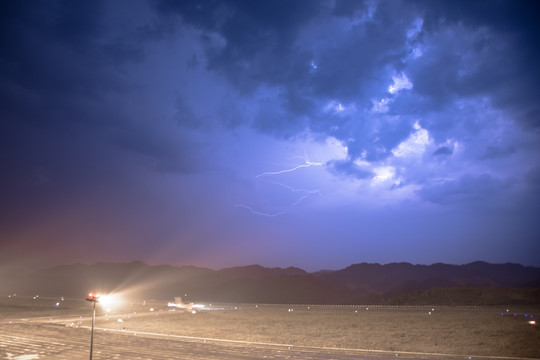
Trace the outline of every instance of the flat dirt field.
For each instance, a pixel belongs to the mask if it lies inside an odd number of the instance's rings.
[[[168,307],[165,301],[141,301],[111,305],[109,311],[100,305],[96,306],[96,319],[94,335],[94,359],[373,359],[394,359],[398,357],[410,359],[467,359],[540,358],[540,325],[528,324],[540,314],[540,307],[426,307],[329,306],[303,305],[205,304],[210,310],[193,312]],[[43,359],[87,359],[89,351],[92,304],[82,299],[68,299],[1,295],[0,300],[0,359],[20,360]]]

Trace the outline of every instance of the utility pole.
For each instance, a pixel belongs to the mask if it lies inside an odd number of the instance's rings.
[[[92,360],[93,346],[93,335],[94,331],[95,315],[95,311],[96,305],[99,301],[99,295],[94,295],[90,293],[87,298],[86,300],[92,302],[92,318],[91,333],[90,348],[90,352],[89,359]]]

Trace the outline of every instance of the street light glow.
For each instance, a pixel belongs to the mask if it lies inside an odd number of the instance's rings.
[[[106,295],[99,294],[89,293],[87,298],[86,300],[91,302],[100,304],[104,307],[108,307],[116,305],[120,303],[121,302],[120,297],[116,294],[104,294]]]
[[[101,295],[99,298],[99,303],[100,303],[105,307],[109,307],[119,303],[119,299],[117,295],[113,294],[109,294],[107,295]]]

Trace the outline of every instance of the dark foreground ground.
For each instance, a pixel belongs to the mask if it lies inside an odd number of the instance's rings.
[[[520,313],[492,308],[423,308],[379,307],[370,308],[293,305],[278,306],[260,305],[232,305],[214,306],[215,311],[170,311],[165,302],[149,301],[121,305],[117,310],[98,307],[94,340],[93,359],[219,359],[223,360],[244,359],[333,359],[337,360],[362,359],[508,359],[540,358],[540,329],[527,323],[536,316],[530,309],[517,309]],[[46,359],[85,359],[89,357],[91,315],[91,304],[80,299],[13,297],[1,296],[0,301],[0,359],[19,360]]]
[[[356,359],[370,359],[374,356],[362,356],[357,352],[353,351],[312,349],[304,348],[299,349],[283,345],[272,345],[241,343],[235,343],[212,340],[178,338],[169,336],[144,334],[124,331],[117,332],[100,329],[95,331],[93,359],[123,359],[144,360],[148,359],[157,360],[174,359],[211,360],[292,359],[305,360],[312,359],[316,360],[329,359],[343,360]],[[89,355],[89,348],[90,332],[88,328],[68,329],[64,326],[53,324],[17,323],[9,327],[1,326],[0,331],[0,358],[17,360],[44,359],[68,360],[77,359],[87,359]],[[381,357],[389,359],[394,356]]]

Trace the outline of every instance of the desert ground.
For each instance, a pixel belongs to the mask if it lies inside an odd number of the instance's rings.
[[[540,306],[526,307],[439,307],[435,306],[407,307],[374,306],[366,305],[344,306],[242,304],[204,304],[206,310],[189,310],[169,307],[167,301],[123,299],[120,303],[96,306],[93,359],[386,359],[404,358],[411,359],[479,359],[540,358],[540,330],[537,325],[530,324],[540,313]],[[9,295],[0,295],[0,359],[20,360],[43,359],[87,359],[89,352],[92,304],[83,299],[52,297]]]

